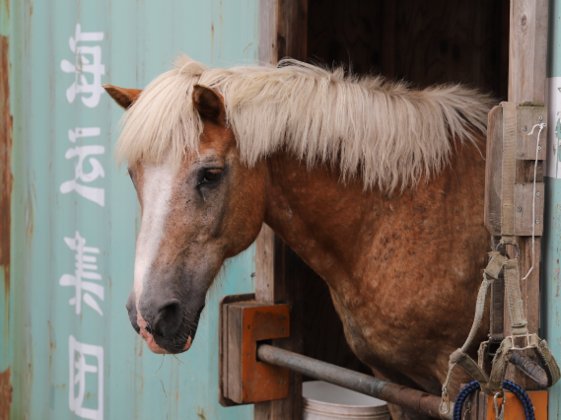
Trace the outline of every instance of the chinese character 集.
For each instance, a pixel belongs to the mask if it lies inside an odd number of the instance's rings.
[[[75,288],[75,295],[69,301],[70,305],[76,306],[76,314],[81,314],[82,304],[82,299],[89,306],[101,315],[103,315],[102,311],[99,305],[92,295],[97,296],[102,302],[104,299],[104,288],[102,285],[89,281],[82,280],[87,279],[101,282],[102,276],[94,271],[98,268],[95,264],[97,260],[95,256],[85,254],[99,254],[99,249],[85,246],[86,241],[76,230],[74,238],[64,237],[64,241],[71,250],[75,251],[75,270],[74,274],[64,274],[60,279],[59,284],[63,286],[71,286]]]
[[[91,42],[102,41],[104,38],[104,32],[81,32],[81,26],[77,23],[74,37],[70,37],[69,42],[70,49],[75,55],[74,64],[64,58],[59,65],[64,72],[74,74],[74,83],[66,90],[66,96],[69,102],[72,104],[77,94],[90,94],[89,98],[83,95],[81,98],[84,105],[91,108],[96,107],[99,103],[101,94],[104,92],[101,82],[101,76],[105,74],[105,67],[101,62],[101,55],[102,51],[100,46],[92,46],[76,45],[80,42]],[[91,74],[93,77],[93,82],[89,83],[85,74]]]
[[[103,347],[99,346],[86,344],[78,342],[71,334],[69,340],[69,370],[70,374],[69,379],[69,406],[71,411],[81,418],[95,420],[103,420]],[[86,389],[86,381],[88,378],[95,379],[94,375],[97,375],[97,408],[87,408],[83,406]],[[86,362],[86,356],[91,356],[96,358],[96,363],[92,365]]]

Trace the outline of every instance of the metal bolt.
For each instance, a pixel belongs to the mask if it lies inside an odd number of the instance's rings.
[[[535,221],[536,224],[540,224],[540,221],[538,220]]]
[[[536,196],[540,197],[539,196],[542,194],[540,192],[536,192]]]
[[[540,146],[538,146],[538,150],[541,150],[543,148]]]
[[[527,126],[523,126],[522,129],[523,131],[527,131]]]
[[[542,121],[543,119],[543,117],[541,116],[539,116],[539,120]]]
[[[517,207],[517,211],[520,212],[522,211],[522,207]]]

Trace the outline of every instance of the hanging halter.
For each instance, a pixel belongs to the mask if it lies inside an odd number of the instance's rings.
[[[514,218],[515,210],[514,197],[516,166],[516,129],[517,123],[516,104],[503,102],[503,144],[501,240],[496,250],[489,254],[490,260],[483,274],[483,281],[478,293],[474,320],[469,334],[463,346],[450,355],[448,373],[442,389],[442,399],[440,407],[441,418],[449,419],[452,411],[449,394],[449,388],[455,366],[459,365],[476,380],[484,393],[491,396],[503,395],[504,380],[508,364],[514,352],[523,352],[529,350],[535,353],[547,376],[547,387],[551,386],[559,380],[561,374],[558,365],[545,340],[540,339],[536,334],[529,334],[520,290],[519,249],[516,242]],[[487,290],[492,285],[497,285],[504,279],[512,335],[498,341],[493,329],[498,320],[502,324],[504,308],[504,299],[500,296],[493,296],[491,308],[491,340],[480,343],[477,364],[467,353],[478,330],[483,316]],[[490,354],[489,347],[500,343],[493,356],[491,372],[487,374],[483,367],[484,360]],[[517,254],[511,259],[506,250],[507,246],[514,247]],[[523,372],[533,379],[537,376],[527,370]],[[533,368],[541,369],[537,365]],[[502,292],[501,286],[498,291]]]

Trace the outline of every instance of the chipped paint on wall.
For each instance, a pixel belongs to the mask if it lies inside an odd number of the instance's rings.
[[[13,123],[10,104],[9,67],[9,37],[0,34],[0,269],[1,286],[0,295],[4,297],[3,302],[0,302],[0,320],[3,324],[0,328],[2,333],[0,354],[5,357],[9,354],[10,344],[10,303],[11,296],[10,292],[11,236],[11,200],[13,179],[11,169],[11,162]],[[8,420],[10,415],[10,408],[12,401],[12,387],[10,375],[9,360],[0,360],[0,369],[8,368],[0,373],[0,420]]]
[[[12,401],[12,397],[13,389],[11,383],[11,372],[9,367],[8,369],[0,373],[0,420],[9,420],[10,412],[10,408]]]
[[[9,296],[10,280],[10,241],[11,219],[10,215],[12,184],[13,180],[11,169],[12,129],[12,116],[10,110],[9,64],[9,38],[5,36],[0,36],[0,266],[2,267],[4,276],[4,290],[5,296]]]

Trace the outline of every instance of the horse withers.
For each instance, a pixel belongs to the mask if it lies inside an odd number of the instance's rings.
[[[420,91],[376,77],[345,76],[341,68],[331,71],[294,61],[285,61],[278,67],[236,67],[229,69],[209,69],[183,55],[172,70],[158,77],[144,91],[105,86],[110,95],[127,111],[116,152],[119,159],[125,159],[142,209],[142,222],[137,244],[133,286],[127,305],[131,322],[154,353],[179,353],[191,347],[208,290],[225,260],[243,251],[254,241],[265,222],[327,282],[337,311],[343,322],[346,338],[355,354],[378,376],[439,395],[446,374],[449,355],[463,343],[471,325],[481,273],[491,241],[483,223],[484,163],[482,156],[490,98],[459,86],[438,86]],[[419,417],[410,412],[391,406],[394,418]],[[467,379],[458,371],[454,388]],[[485,337],[486,320],[478,338]]]

